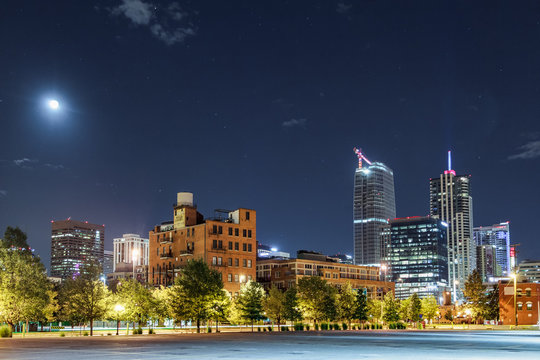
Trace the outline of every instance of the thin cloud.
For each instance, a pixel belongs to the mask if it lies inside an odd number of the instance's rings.
[[[337,8],[336,11],[341,14],[345,14],[349,12],[349,11],[352,7],[352,4],[346,4],[342,2],[341,2],[337,4]]]
[[[0,198],[2,197],[6,197],[8,193],[7,190],[0,190]]]
[[[296,119],[294,118],[287,121],[282,122],[282,126],[286,128],[299,127],[305,127],[306,123],[307,123],[307,119],[303,118],[299,119]]]
[[[53,164],[45,163],[44,166],[53,170],[62,170],[66,168],[63,165],[59,164]]]
[[[141,0],[122,0],[122,4],[108,10],[112,15],[125,17],[131,21],[134,25],[148,27],[152,35],[169,46],[178,43],[182,43],[188,37],[196,35],[196,31],[193,25],[187,21],[189,16],[188,12],[182,10],[181,6],[176,2],[172,2],[165,6],[157,5]]]
[[[535,140],[537,141],[531,141],[519,147],[520,153],[513,155],[509,156],[508,158],[509,160],[524,159],[531,159],[540,157],[540,140]]]
[[[34,165],[34,164],[38,163],[38,160],[26,158],[21,158],[23,159],[19,159],[13,160],[13,163],[17,166],[24,169],[32,169]]]

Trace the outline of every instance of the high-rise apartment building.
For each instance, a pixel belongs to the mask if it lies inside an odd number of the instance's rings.
[[[353,215],[354,259],[355,264],[371,266],[380,266],[384,255],[382,239],[382,231],[389,219],[395,218],[396,214],[393,171],[381,162],[370,162],[359,149],[355,149],[358,159],[358,167],[355,171],[354,182]]]
[[[523,260],[519,265],[516,271],[520,279],[524,279],[529,282],[536,283],[540,283],[540,260]]]
[[[103,266],[104,254],[104,249],[105,229],[104,225],[91,224],[86,221],[69,220],[51,221],[51,269],[50,276],[65,279],[78,275],[83,267],[93,264]]]
[[[121,272],[128,271],[135,266],[143,266],[149,264],[149,239],[141,238],[141,236],[137,234],[123,234],[122,238],[117,238],[113,239],[114,263],[114,272]],[[135,265],[133,263],[135,259]]]
[[[385,262],[390,279],[395,282],[396,298],[405,299],[416,293],[422,298],[433,294],[441,304],[447,291],[449,295],[448,278],[448,266],[447,231],[448,225],[439,219],[428,216],[416,216],[390,220],[387,226],[388,230],[384,232],[385,236],[384,242],[387,249]]]
[[[257,254],[256,227],[256,211],[242,208],[233,211],[225,210],[216,210],[217,216],[211,219],[204,219],[193,203],[193,193],[178,193],[177,202],[174,207],[174,220],[155,227],[149,234],[149,266],[148,275],[150,283],[156,286],[162,285],[167,286],[172,285],[175,279],[190,259],[202,259],[212,268],[220,272],[225,289],[233,294],[238,293],[242,284],[255,279],[256,274],[255,265]]]
[[[449,269],[449,281],[453,291],[454,301],[462,298],[462,291],[467,277],[476,268],[476,248],[473,241],[472,224],[473,219],[470,175],[456,175],[455,171],[451,169],[451,154],[449,150],[448,155],[448,168],[439,177],[430,179],[430,215],[439,218],[448,224],[447,240]]]
[[[111,274],[114,270],[114,251],[104,250],[103,272],[104,275]]]
[[[490,245],[495,247],[496,251],[496,255],[497,263],[503,273],[498,276],[509,276],[511,272],[510,261],[510,235],[509,222],[504,222],[488,226],[473,227],[473,236],[476,246],[485,245]]]
[[[481,277],[483,282],[491,282],[489,278],[500,277],[501,275],[501,269],[497,261],[497,255],[496,247],[492,245],[476,245],[477,252],[476,256],[477,264],[477,270]]]

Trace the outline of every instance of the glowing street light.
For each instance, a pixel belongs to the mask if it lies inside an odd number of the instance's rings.
[[[60,105],[58,100],[54,99],[51,99],[47,101],[47,104],[50,109],[55,111],[58,110]]]
[[[125,309],[124,306],[123,306],[120,304],[116,304],[114,308],[115,311],[117,316],[117,328],[116,335],[119,335],[119,324],[120,320],[119,319],[121,311],[122,313]]]

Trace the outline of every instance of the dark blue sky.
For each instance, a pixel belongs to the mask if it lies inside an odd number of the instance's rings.
[[[0,120],[0,227],[21,226],[48,267],[50,248],[50,220],[70,217],[106,225],[107,248],[111,248],[112,238],[127,232],[146,234],[157,223],[171,218],[176,191],[192,191],[201,212],[212,217],[214,208],[249,207],[258,211],[258,241],[293,252],[301,247],[331,253],[352,251],[352,185],[356,161],[352,148],[359,145],[372,161],[383,161],[395,171],[397,216],[428,214],[429,179],[445,169],[447,148],[453,149],[455,171],[472,175],[475,226],[511,220],[512,242],[522,243],[520,257],[540,258],[540,241],[536,224],[540,199],[540,4],[533,1],[348,1],[177,1],[117,0],[113,1],[5,1],[0,12]],[[43,105],[49,96],[60,99],[61,112],[53,113]]]

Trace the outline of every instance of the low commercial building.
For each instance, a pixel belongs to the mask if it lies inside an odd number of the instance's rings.
[[[270,247],[270,246],[258,243],[257,250],[257,259],[261,259],[276,258],[286,259],[290,258],[290,253],[281,251],[275,247]]]
[[[255,267],[257,250],[256,233],[256,211],[250,209],[242,208],[233,211],[229,210],[216,210],[216,217],[206,220],[193,203],[193,193],[178,193],[177,202],[173,208],[174,220],[156,226],[149,234],[149,267],[148,274],[150,283],[156,286],[170,286],[190,259],[202,259],[212,268],[218,270],[221,274],[225,289],[232,294],[238,293],[241,285],[250,280],[255,280]]]
[[[540,284],[528,282],[519,282],[515,285],[517,289],[516,294],[517,313],[518,325],[533,325],[538,324],[539,319],[538,315],[540,306]],[[504,325],[515,325],[514,298],[514,281],[499,281],[499,311],[500,319]]]
[[[337,287],[344,286],[348,281],[354,289],[366,290],[368,297],[382,299],[386,293],[395,291],[394,283],[390,282],[380,281],[379,267],[365,266],[339,263],[332,261],[301,258],[295,259],[275,259],[259,260],[257,263],[257,281],[263,285],[267,289],[273,286],[284,290],[289,288],[298,284],[299,279],[308,276],[318,276],[324,279],[329,283]]]

